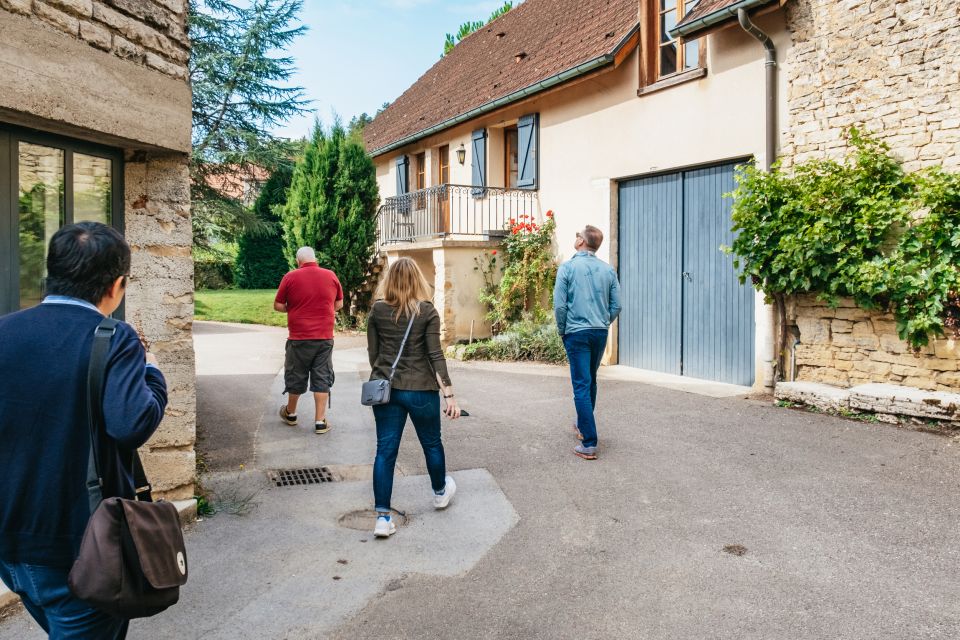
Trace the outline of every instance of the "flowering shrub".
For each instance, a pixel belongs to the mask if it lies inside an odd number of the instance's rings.
[[[552,290],[557,270],[552,250],[553,234],[556,228],[553,211],[548,211],[543,222],[538,224],[532,216],[525,215],[509,220],[506,226],[508,233],[504,241],[502,256],[503,273],[499,282],[495,282],[497,251],[492,252],[479,259],[477,268],[483,273],[486,285],[480,295],[480,301],[490,309],[488,316],[494,333],[500,333],[512,324],[529,317],[541,323],[547,316],[550,308],[549,295]]]

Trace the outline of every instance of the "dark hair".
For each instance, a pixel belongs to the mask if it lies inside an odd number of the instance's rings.
[[[587,247],[592,251],[597,251],[600,247],[603,241],[603,234],[601,230],[591,225],[586,225],[582,234],[583,239],[585,242]]]
[[[62,227],[51,238],[47,259],[47,294],[68,296],[99,304],[117,278],[129,274],[131,259],[130,248],[120,233],[111,227],[97,222],[81,222]]]

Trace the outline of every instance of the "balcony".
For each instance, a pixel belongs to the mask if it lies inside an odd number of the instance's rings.
[[[526,215],[537,218],[539,212],[538,191],[442,184],[400,196],[387,198],[378,213],[377,249],[386,245],[418,242],[439,238],[450,238],[467,240],[500,237],[508,221]]]

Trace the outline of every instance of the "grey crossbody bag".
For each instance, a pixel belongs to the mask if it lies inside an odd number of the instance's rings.
[[[412,315],[411,316],[408,324],[396,358],[392,364],[390,374],[388,379],[374,379],[363,383],[361,393],[361,404],[367,406],[372,406],[388,404],[390,401],[392,380],[399,362],[416,316]]]

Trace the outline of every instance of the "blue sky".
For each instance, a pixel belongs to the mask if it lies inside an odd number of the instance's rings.
[[[292,81],[305,89],[306,97],[312,100],[313,113],[294,119],[275,132],[280,136],[295,138],[307,135],[316,116],[329,125],[335,111],[346,124],[352,116],[365,112],[371,115],[385,102],[395,99],[440,57],[445,33],[456,33],[460,24],[469,20],[485,20],[493,10],[502,5],[502,0],[305,0],[301,19],[310,30],[291,47],[290,53],[296,60],[297,71]]]

